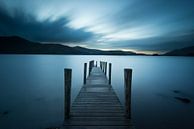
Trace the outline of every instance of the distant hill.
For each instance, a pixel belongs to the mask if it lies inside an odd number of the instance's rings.
[[[77,46],[78,47],[71,47],[63,45],[57,44],[43,44],[35,42],[32,42],[17,36],[12,36],[10,37],[0,37],[0,54],[64,54],[83,55],[137,55],[137,54],[133,52],[117,51],[105,51],[93,49],[89,49]]]
[[[165,53],[164,56],[194,56],[194,46],[190,46],[192,47],[181,48],[183,49],[178,49]]]

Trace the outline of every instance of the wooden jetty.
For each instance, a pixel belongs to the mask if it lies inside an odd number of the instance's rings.
[[[125,69],[125,100],[125,106],[122,105],[117,96],[114,90],[111,85],[111,65],[109,62],[109,78],[106,77],[107,69],[107,62],[100,62],[100,67],[97,66],[97,62],[94,66],[94,61],[90,61],[89,66],[89,74],[86,79],[87,67],[87,63],[84,64],[84,83],[80,91],[71,106],[70,102],[71,98],[70,92],[71,94],[71,69],[65,69],[65,115],[64,124],[62,129],[134,129],[134,126],[132,125],[131,118],[131,79],[132,69]]]

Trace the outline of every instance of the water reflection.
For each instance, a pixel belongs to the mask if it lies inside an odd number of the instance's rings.
[[[0,57],[0,128],[6,129],[15,128],[26,128],[30,129],[51,127],[61,125],[63,120],[63,101],[64,68],[72,68],[73,81],[72,84],[72,101],[74,100],[83,83],[83,64],[91,60],[112,62],[112,84],[122,103],[124,103],[124,99],[123,68],[133,68],[132,97],[132,116],[135,122],[137,129],[140,128],[148,129],[183,128],[191,129],[192,125],[192,119],[194,119],[194,107],[193,102],[194,98],[193,94],[194,88],[193,86],[194,82],[194,62],[193,58],[181,57],[154,57],[132,56],[73,56],[51,55],[4,55]],[[176,97],[185,97],[191,99],[191,103],[185,104],[174,98]],[[179,91],[179,93],[173,92],[175,91]]]

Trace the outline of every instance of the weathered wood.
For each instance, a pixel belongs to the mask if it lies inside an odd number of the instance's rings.
[[[124,106],[121,104],[114,90],[110,84],[111,82],[111,69],[112,65],[110,63],[109,66],[109,81],[107,78],[105,74],[107,69],[107,63],[101,61],[100,63],[100,67],[95,67],[93,66],[91,70],[89,75],[86,80],[86,84],[82,87],[80,91],[72,104],[71,111],[71,118],[65,121],[64,124],[64,128],[73,129],[81,128],[86,129],[99,129],[103,128],[108,129],[132,129],[132,124],[131,120],[126,118]]]
[[[72,127],[66,126],[65,126],[62,128],[59,129],[135,129],[134,128],[133,126],[130,126],[130,128],[129,127],[129,125],[122,125],[118,126],[114,125],[110,126],[112,125],[106,126],[108,125],[104,125],[96,124],[98,125],[93,126],[95,125],[87,125],[89,126],[83,125],[74,125],[76,126],[72,125],[70,126]]]
[[[105,62],[105,76],[107,73],[107,62]]]
[[[128,125],[129,126],[131,125],[131,121],[130,120],[122,119],[122,117],[116,117],[118,118],[112,117],[106,117],[102,118],[96,117],[97,118],[91,117],[75,117],[77,118],[72,118],[72,121],[68,121],[70,122],[67,124],[71,125],[75,125],[73,126],[77,125],[81,126],[82,125],[92,125],[94,126],[99,125],[103,125],[110,126],[108,125],[117,126],[122,126],[126,125],[126,126]]]
[[[94,66],[94,60],[93,60],[89,62],[89,76],[91,72],[91,71]]]
[[[101,60],[101,69],[103,73],[103,62]]]
[[[124,81],[125,85],[125,105],[126,117],[130,119],[131,117],[131,90],[132,76],[132,69],[124,69],[124,75],[125,83]]]
[[[111,73],[112,65],[113,64],[109,63],[109,79],[108,77],[109,81],[109,86],[111,83]]]
[[[102,72],[105,72],[105,62],[102,61]]]
[[[71,69],[64,69],[64,81],[65,79],[64,84],[65,94],[64,92],[65,98],[64,107],[65,107],[64,111],[65,119],[69,119],[70,117],[70,111],[71,97],[71,85],[72,71]]]
[[[83,80],[84,84],[86,84],[86,80],[87,72],[87,63],[84,63],[84,82]]]

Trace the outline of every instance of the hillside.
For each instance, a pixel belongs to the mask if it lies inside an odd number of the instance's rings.
[[[57,44],[43,44],[29,41],[20,37],[14,36],[10,37],[0,37],[0,54],[63,54],[82,55],[137,55],[137,54],[132,52],[116,51],[105,51],[93,49],[90,49],[77,46],[78,47],[71,47],[63,45]]]
[[[168,52],[163,55],[168,56],[194,56],[194,46],[190,46],[192,47],[181,48],[183,49],[178,49]]]

